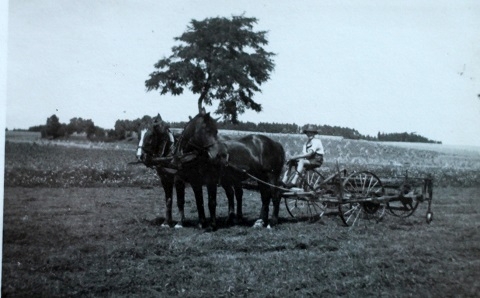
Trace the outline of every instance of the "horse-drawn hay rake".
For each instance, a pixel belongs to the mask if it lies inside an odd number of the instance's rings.
[[[428,202],[426,217],[426,222],[430,223],[434,217],[431,210],[432,196],[432,178],[427,176],[423,178],[409,177],[407,171],[404,177],[398,178],[385,178],[381,180],[377,175],[368,171],[363,171],[348,173],[346,169],[340,170],[337,165],[337,172],[325,178],[317,169],[307,169],[301,178],[298,188],[284,189],[282,196],[285,200],[286,209],[291,216],[297,218],[307,218],[315,220],[324,215],[338,215],[346,226],[358,225],[361,220],[373,220],[378,221],[382,219],[387,211],[391,214],[400,217],[408,217],[414,213],[420,202]]]

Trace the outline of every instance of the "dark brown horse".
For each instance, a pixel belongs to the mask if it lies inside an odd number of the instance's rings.
[[[210,226],[213,230],[217,230],[216,213],[216,202],[217,186],[219,182],[219,165],[216,159],[219,147],[218,140],[218,131],[216,125],[216,121],[207,113],[203,110],[188,122],[179,138],[178,144],[174,156],[174,164],[178,171],[176,173],[181,179],[190,184],[194,193],[198,214],[200,227],[204,228],[208,227],[205,214],[203,195],[203,185],[207,186],[208,204],[211,220]]]
[[[160,179],[165,193],[166,209],[165,222],[161,225],[165,227],[173,225],[172,211],[173,199],[173,191],[174,185],[177,195],[177,205],[180,215],[180,220],[174,227],[183,227],[185,220],[184,210],[185,200],[185,183],[180,179],[175,176],[171,169],[170,161],[172,160],[176,140],[166,124],[159,115],[154,119],[152,127],[141,131],[140,139],[137,151],[137,159],[145,164],[146,166],[155,168]]]
[[[262,135],[251,135],[238,140],[219,141],[218,132],[215,120],[210,117],[209,113],[202,111],[188,123],[179,139],[179,143],[175,156],[179,170],[178,174],[184,179],[191,184],[196,200],[200,223],[205,226],[205,215],[203,199],[202,185],[207,185],[208,203],[211,219],[211,227],[216,230],[216,203],[217,185],[220,181],[226,192],[229,202],[230,219],[234,212],[234,199],[233,194],[237,194],[237,216],[242,218],[241,206],[242,202],[241,197],[243,193],[240,183],[248,177],[247,173],[265,182],[259,184],[262,201],[260,217],[264,225],[268,224],[269,203],[273,198],[274,210],[272,224],[276,224],[278,219],[280,196],[275,187],[279,182],[280,176],[285,159],[284,149],[280,144]]]
[[[240,220],[242,216],[242,190],[241,186],[243,181],[250,177],[254,177],[259,180],[258,187],[261,195],[262,203],[260,218],[254,226],[268,225],[269,206],[271,200],[273,204],[273,215],[270,223],[274,225],[278,223],[278,218],[281,195],[278,189],[281,174],[285,160],[285,153],[282,145],[263,135],[249,135],[237,140],[228,140],[221,143],[219,157],[224,167],[222,173],[221,182],[226,192],[229,203],[229,212],[231,217],[234,210],[234,193],[237,199],[237,216]]]

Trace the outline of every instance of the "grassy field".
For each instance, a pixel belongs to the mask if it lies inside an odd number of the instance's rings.
[[[163,202],[159,188],[38,188],[6,187],[5,195],[2,297],[44,296],[49,297],[231,297],[235,296],[262,297],[338,297],[477,297],[480,290],[480,249],[478,188],[437,188],[434,204],[435,220],[429,225],[424,222],[425,206],[420,206],[414,216],[404,219],[389,216],[379,223],[365,221],[360,227],[344,228],[337,217],[325,217],[315,223],[291,220],[282,207],[280,225],[273,229],[255,229],[251,227],[259,212],[260,205],[257,194],[247,190],[244,209],[248,224],[243,226],[227,227],[222,225],[216,233],[206,233],[194,228],[196,213],[192,194],[188,190],[186,211],[189,224],[184,229],[167,229],[159,227],[163,217]],[[226,215],[226,202],[220,198],[218,212],[223,221]]]
[[[480,253],[479,214],[480,204],[479,159],[477,154],[435,150],[414,149],[360,141],[324,139],[327,162],[323,169],[327,172],[334,169],[336,161],[349,169],[370,169],[385,175],[400,175],[406,170],[417,175],[434,174],[434,220],[430,225],[425,222],[426,206],[421,204],[414,216],[404,219],[387,216],[380,222],[362,221],[358,227],[345,228],[339,218],[326,216],[315,222],[291,219],[282,204],[279,225],[273,229],[255,229],[251,227],[259,215],[260,201],[258,193],[246,190],[244,204],[245,224],[231,227],[225,225],[227,210],[224,192],[219,188],[218,209],[220,228],[216,233],[207,233],[195,228],[197,215],[192,192],[187,188],[186,208],[187,226],[182,229],[166,229],[159,227],[164,218],[164,197],[153,169],[127,164],[134,159],[135,142],[93,144],[80,141],[49,142],[18,136],[15,140],[6,136],[2,288],[2,297],[29,297],[34,296],[57,297],[287,297],[477,297],[480,290]],[[299,136],[277,135],[290,155],[304,140]],[[179,218],[175,209],[174,218]]]
[[[50,187],[99,186],[129,186],[150,185],[157,180],[154,172],[142,166],[132,166],[127,164],[135,160],[136,141],[109,143],[90,143],[82,140],[66,141],[50,141],[40,140],[33,134],[17,132],[8,132],[5,150],[5,186],[46,186]],[[462,186],[470,187],[480,185],[480,151],[459,150],[425,150],[373,142],[328,138],[322,139],[325,149],[325,163],[321,170],[327,175],[336,170],[336,164],[351,171],[369,170],[383,177],[403,176],[407,170],[411,177],[422,177],[431,174],[437,186]],[[269,136],[282,143],[288,157],[300,151],[305,139],[302,135],[278,134]]]

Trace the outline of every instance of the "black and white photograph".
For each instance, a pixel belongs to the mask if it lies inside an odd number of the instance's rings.
[[[98,0],[20,0],[1,3],[0,62],[1,105],[0,124],[2,254],[1,297],[479,297],[480,287],[480,3],[476,0],[448,1],[313,0],[297,1],[240,0],[236,1]]]

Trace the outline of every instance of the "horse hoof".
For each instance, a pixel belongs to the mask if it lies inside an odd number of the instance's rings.
[[[183,228],[183,225],[179,223],[177,223],[174,227],[175,229],[179,229]]]
[[[206,229],[210,227],[207,223],[198,223],[197,226],[198,229]]]
[[[203,230],[207,233],[213,232],[217,231],[217,227],[213,226],[211,226],[206,228]]]
[[[232,226],[235,225],[235,218],[230,216],[226,221],[226,225],[228,226]]]
[[[267,229],[271,229],[273,228],[269,225],[271,224],[267,225]]]
[[[264,225],[264,223],[262,219],[258,219],[255,223],[253,227],[256,228],[262,228]]]
[[[170,228],[170,226],[166,223],[162,223],[161,228]]]
[[[244,217],[242,216],[237,216],[237,218],[236,219],[238,224],[242,224],[245,223]]]

